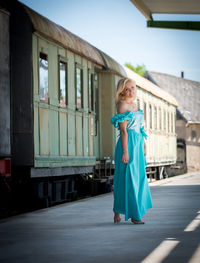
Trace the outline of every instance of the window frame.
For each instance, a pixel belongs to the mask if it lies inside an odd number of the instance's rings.
[[[38,87],[39,85],[38,89],[39,97],[40,102],[45,103],[47,103],[48,105],[49,101],[49,67],[48,52],[46,52],[42,49],[39,50],[38,63]],[[47,78],[47,94],[48,94],[46,99],[41,99],[41,87],[40,82],[41,78],[40,69],[40,59],[41,57],[44,61],[45,59],[48,63]],[[42,53],[42,57],[43,56],[47,58],[42,58],[41,56]]]
[[[149,102],[149,127],[152,131],[152,126],[153,128],[152,123],[152,106]]]
[[[66,108],[68,104],[68,59],[65,58],[65,57],[58,55],[58,99],[59,107],[64,108]],[[60,103],[60,93],[61,95],[60,89],[61,91],[60,86],[60,63],[66,64],[65,65],[65,104],[63,107]]]
[[[161,107],[158,108],[159,122],[159,130],[162,131],[162,114]]]
[[[154,130],[157,130],[158,129],[157,124],[158,113],[156,105],[154,105],[153,109],[154,107],[154,114],[153,112],[154,116]]]
[[[168,121],[168,133],[170,133],[170,112],[168,110],[168,117],[167,115]]]
[[[146,117],[147,111],[147,105],[146,101],[143,101],[143,105],[144,119],[144,126],[146,129],[147,125],[147,115]]]
[[[84,97],[83,90],[83,81],[84,83],[83,74],[83,66],[77,62],[75,62],[75,100],[76,110],[80,110],[83,109],[83,95]],[[77,69],[80,69],[81,73],[81,106],[79,107],[78,108],[77,101]]]
[[[95,104],[94,93],[94,71],[92,71],[92,70],[88,68],[88,109],[90,113],[93,112],[95,112],[95,107],[94,102]],[[91,94],[90,94],[89,95],[89,90],[90,86],[89,85],[89,80],[91,84]],[[91,95],[91,105],[90,104],[90,99],[89,101],[90,96]]]
[[[166,124],[167,120],[167,113],[165,108],[163,111],[164,114],[163,121],[164,126],[163,124],[163,129],[165,133],[167,132],[167,128]]]

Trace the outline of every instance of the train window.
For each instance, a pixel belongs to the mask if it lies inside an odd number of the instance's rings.
[[[163,119],[164,123],[164,131],[166,131],[166,110],[164,110],[164,121]]]
[[[82,108],[83,104],[83,70],[81,68],[77,67],[76,68],[76,102],[77,108]]]
[[[94,90],[94,74],[89,72],[89,69],[88,71],[88,106],[90,111],[94,111],[94,101],[93,97],[95,96],[93,96]]]
[[[161,108],[159,108],[159,129],[162,130],[162,121]]]
[[[157,108],[155,105],[154,110],[154,128],[156,131],[157,127]]]
[[[168,132],[170,132],[170,113],[168,111]]]
[[[143,109],[144,113],[144,119],[146,122],[146,102],[144,102],[144,111]]]
[[[152,108],[150,103],[149,106],[149,119],[150,125],[150,129],[152,129]]]
[[[191,133],[191,138],[194,139],[197,137],[197,134],[195,130],[192,130]]]
[[[173,132],[173,113],[171,113],[171,132]]]
[[[48,102],[48,56],[45,54],[40,52],[39,59],[39,74],[40,92],[40,99],[41,101]]]
[[[59,99],[60,107],[66,107],[67,101],[67,96],[66,98],[67,94],[67,63],[62,61],[60,61],[59,64]]]
[[[167,119],[168,115],[166,110],[166,134],[168,131],[168,117]]]

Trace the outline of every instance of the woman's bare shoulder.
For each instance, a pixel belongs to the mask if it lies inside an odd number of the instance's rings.
[[[117,108],[117,114],[120,114],[125,112],[128,111],[128,105],[125,103],[121,101],[119,101],[116,106]]]

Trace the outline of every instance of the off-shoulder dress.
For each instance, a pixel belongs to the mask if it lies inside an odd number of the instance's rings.
[[[144,130],[144,126],[142,126],[144,118],[144,114],[143,110],[139,109],[138,111],[128,111],[124,113],[114,115],[110,121],[119,132],[118,136],[119,136],[116,144],[115,151],[114,159],[115,163],[115,168],[113,184],[113,192],[114,196],[113,211],[125,215],[125,221],[128,221],[129,217],[137,220],[141,220],[142,216],[146,213],[146,210],[153,207],[152,200],[145,169],[147,165],[146,158],[144,154],[144,138],[147,139],[147,135]],[[127,120],[128,148],[129,159],[128,163],[124,163],[121,161],[123,153],[120,128],[119,123],[125,121],[123,120]]]

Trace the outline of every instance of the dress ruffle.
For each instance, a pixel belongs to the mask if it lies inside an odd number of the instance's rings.
[[[124,121],[125,120],[133,119],[133,113],[134,115],[133,111],[129,111],[127,112],[126,112],[119,114],[114,115],[111,119],[111,123],[113,124],[115,128],[118,128],[119,127],[119,123]]]
[[[132,112],[134,111],[129,111],[119,114],[114,115],[111,119],[111,123],[113,124],[115,128],[119,128],[119,123],[125,121],[123,120],[128,120],[133,119],[134,114],[138,113],[139,112],[143,114],[144,116],[144,113],[142,109],[137,110],[139,111]]]
[[[147,135],[148,136],[145,131],[144,128],[144,127],[143,125],[140,129],[140,131],[145,139],[147,139]]]

